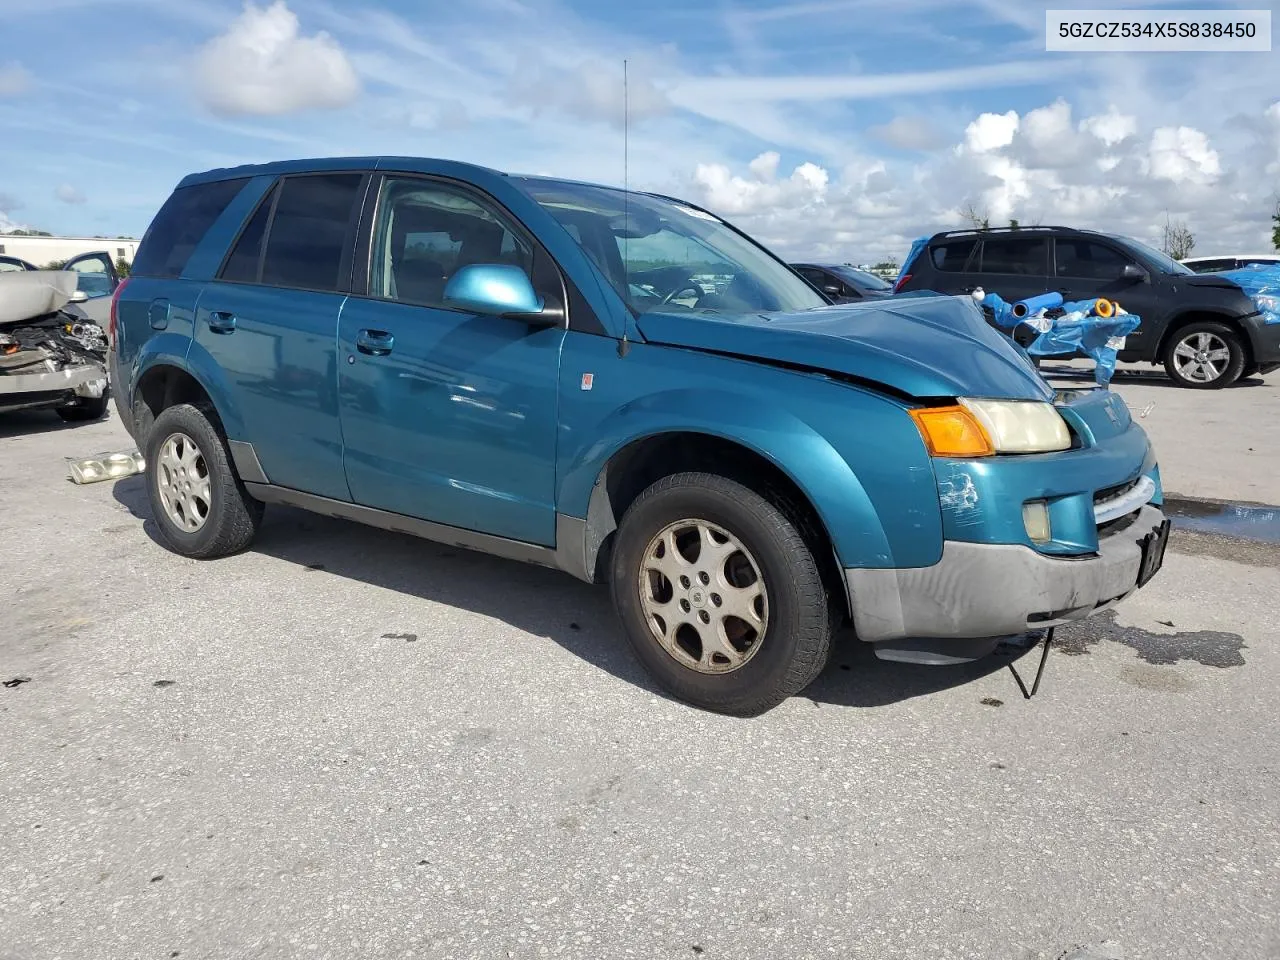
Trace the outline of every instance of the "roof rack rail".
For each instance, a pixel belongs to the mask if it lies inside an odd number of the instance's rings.
[[[1020,225],[1016,227],[1011,226],[982,228],[979,227],[948,231],[941,231],[933,236],[938,237],[950,237],[970,235],[998,233],[1015,233],[1062,230],[1074,230],[1078,229],[1055,225],[1046,225],[1024,226]]]

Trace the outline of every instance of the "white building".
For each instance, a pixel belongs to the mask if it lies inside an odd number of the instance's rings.
[[[0,254],[20,258],[40,267],[54,261],[64,261],[79,254],[100,251],[107,251],[113,260],[122,258],[131,263],[134,257],[139,241],[134,239],[99,238],[46,236],[19,236],[0,234]]]

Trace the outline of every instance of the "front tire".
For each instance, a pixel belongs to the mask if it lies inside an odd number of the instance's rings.
[[[263,516],[264,504],[251,498],[231,465],[230,455],[215,412],[207,405],[178,404],[164,410],[151,426],[146,443],[146,484],[152,512],[167,547],[180,555],[201,559],[226,556],[246,548],[253,539]]]
[[[1190,324],[1177,330],[1170,338],[1164,352],[1164,366],[1169,377],[1180,386],[1196,389],[1220,389],[1237,381],[1245,371],[1246,357],[1244,347],[1236,331],[1222,323],[1210,321],[1203,321]]]
[[[833,608],[817,560],[796,523],[776,505],[741,483],[708,473],[682,473],[663,478],[644,491],[622,518],[613,552],[611,586],[614,604],[635,654],[659,684],[677,698],[708,710],[742,716],[760,714],[805,688],[827,664],[834,627]]]
[[[102,419],[108,410],[109,397],[105,394],[101,397],[86,397],[80,398],[72,405],[57,408],[56,412],[64,422],[73,423],[92,422]]]

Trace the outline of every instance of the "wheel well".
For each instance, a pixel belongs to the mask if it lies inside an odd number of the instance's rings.
[[[1155,359],[1162,362],[1167,348],[1178,331],[1194,323],[1201,322],[1209,322],[1218,323],[1231,329],[1236,333],[1244,351],[1246,366],[1253,362],[1252,345],[1247,331],[1237,319],[1216,313],[1191,311],[1176,316],[1167,326],[1161,338]]]
[[[588,515],[588,550],[595,550],[594,575],[597,582],[607,581],[610,555],[617,525],[633,502],[653,483],[672,474],[694,471],[713,473],[743,484],[770,501],[796,524],[818,563],[833,597],[846,598],[845,584],[828,531],[810,500],[786,473],[762,455],[725,438],[694,432],[671,432],[637,440],[615,453],[606,465],[593,496]]]
[[[170,365],[157,365],[144,373],[135,390],[132,410],[134,421],[133,437],[141,448],[145,448],[147,435],[154,421],[165,409],[180,403],[211,404],[210,397],[198,381],[184,370]]]

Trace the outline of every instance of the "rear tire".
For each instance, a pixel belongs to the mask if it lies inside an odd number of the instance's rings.
[[[800,529],[782,510],[752,489],[719,475],[692,472],[673,475],[655,482],[637,498],[622,518],[612,556],[611,587],[614,604],[632,648],[649,673],[673,696],[704,709],[741,716],[760,714],[805,688],[827,664],[834,627],[833,606],[818,563]]]
[[[164,410],[151,426],[146,443],[146,485],[152,512],[166,546],[174,552],[192,558],[207,559],[231,555],[249,546],[263,517],[264,505],[250,497],[232,466],[229,451],[216,413],[210,405],[177,404]]]
[[[1181,328],[1171,335],[1164,351],[1163,362],[1168,375],[1177,385],[1194,389],[1220,389],[1237,381],[1243,373],[1246,362],[1245,350],[1237,332],[1227,325],[1212,321],[1198,321]]]

